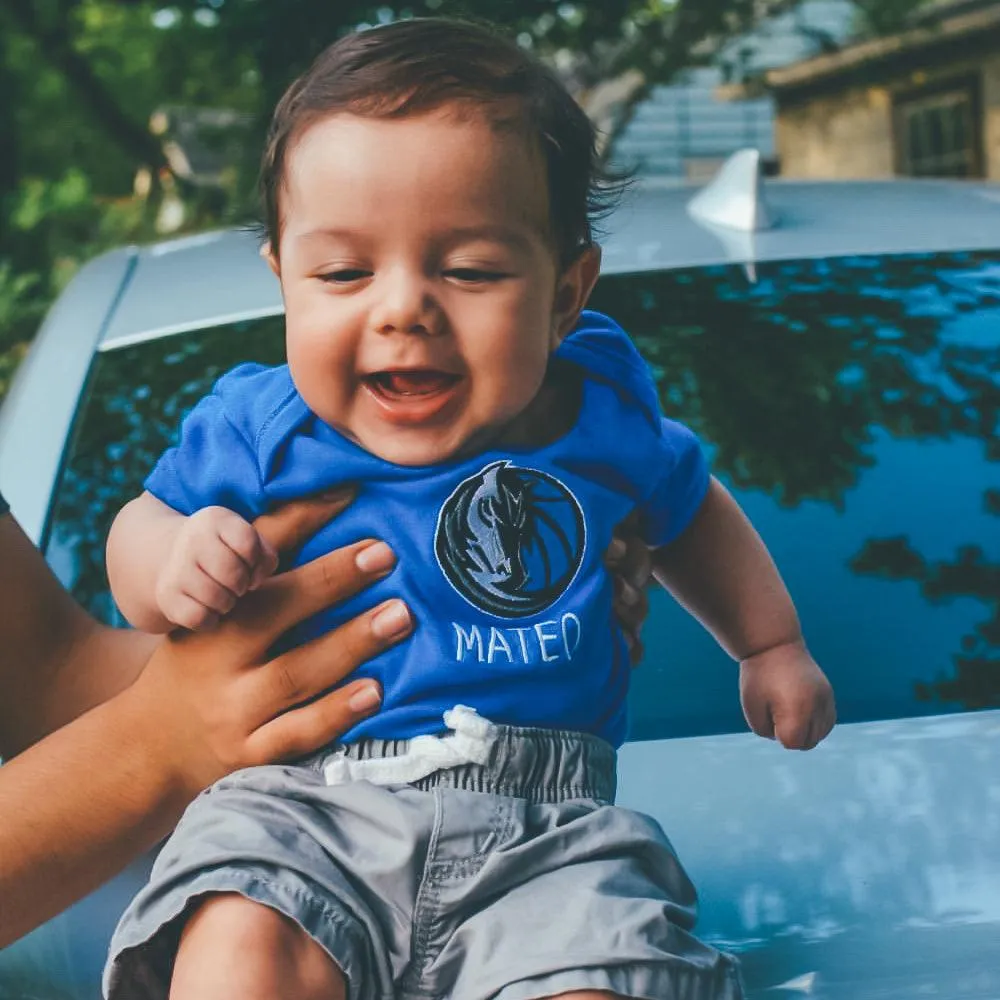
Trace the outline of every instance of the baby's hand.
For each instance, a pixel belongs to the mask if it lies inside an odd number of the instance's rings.
[[[834,695],[829,681],[800,641],[775,647],[743,661],[740,667],[740,692],[744,713],[750,728],[761,737],[776,738],[785,748],[806,750],[812,748],[828,735],[836,721]]]
[[[232,609],[238,598],[264,581],[277,567],[278,557],[273,547],[260,537],[254,528],[237,514],[223,507],[206,507],[187,518],[177,534],[171,553],[158,578],[156,590],[156,601],[161,613],[173,624],[194,630],[209,628]]]

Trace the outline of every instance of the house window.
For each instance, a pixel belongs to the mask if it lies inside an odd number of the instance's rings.
[[[982,172],[979,152],[979,115],[973,87],[961,87],[901,100],[897,104],[897,113],[900,171],[903,175],[919,177],[980,177]]]

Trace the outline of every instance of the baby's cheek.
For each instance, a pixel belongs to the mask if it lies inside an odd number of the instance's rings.
[[[488,393],[484,392],[474,407],[476,426],[499,428],[508,423],[520,414],[530,403],[537,390],[532,391],[531,382],[520,378],[516,375],[510,375],[506,380],[496,380]]]
[[[294,385],[310,410],[331,426],[338,427],[349,422],[353,395],[346,374],[355,369],[338,359],[338,355],[319,343],[301,345],[295,351],[289,345],[288,356],[289,369]]]

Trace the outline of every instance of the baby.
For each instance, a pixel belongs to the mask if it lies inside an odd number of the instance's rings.
[[[190,807],[116,931],[105,981],[110,998],[457,998],[738,997],[735,963],[692,937],[696,895],[662,830],[650,818],[615,806],[615,749],[627,736],[628,649],[612,615],[613,584],[601,560],[616,524],[635,512],[659,578],[739,662],[741,695],[751,728],[791,747],[811,748],[833,728],[831,687],[806,650],[792,603],[758,535],[707,467],[694,435],[661,415],[652,377],[626,335],[609,318],[583,310],[600,269],[589,222],[599,189],[592,126],[554,75],[513,45],[478,26],[416,19],[349,36],[332,45],[283,97],[273,117],[262,172],[270,266],[280,280],[286,309],[287,367],[242,366],[225,375],[185,421],[181,437],[116,521],[108,545],[109,575],[121,610],[140,628],[208,626],[275,568],[275,558],[248,522],[273,504],[345,483],[360,483],[358,501],[303,548],[301,561],[342,544],[384,537],[399,563],[372,591],[308,624],[292,641],[322,632],[389,597],[404,598],[418,621],[414,637],[364,668],[384,685],[384,708],[328,752],[292,765],[250,769],[218,783]]]

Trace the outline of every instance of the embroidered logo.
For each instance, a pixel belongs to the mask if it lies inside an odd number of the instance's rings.
[[[482,611],[502,618],[520,618],[536,614],[550,606],[569,586],[581,566],[585,547],[585,523],[579,502],[566,486],[548,473],[516,466],[507,461],[497,461],[462,482],[444,503],[439,514],[435,540],[436,557],[448,581],[465,600]]]

